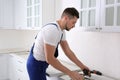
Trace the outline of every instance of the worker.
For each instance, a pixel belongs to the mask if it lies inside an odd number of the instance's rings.
[[[30,80],[47,80],[46,77],[46,70],[48,66],[49,65],[53,66],[55,69],[59,70],[67,75],[73,80],[83,80],[83,76],[78,73],[79,72],[73,71],[69,69],[65,66],[57,59],[58,53],[58,45],[60,44],[61,47],[67,57],[73,62],[81,69],[83,70],[85,69],[89,71],[89,68],[82,63],[75,55],[74,53],[70,48],[66,39],[65,29],[67,31],[68,31],[75,27],[75,25],[79,17],[79,12],[73,7],[67,7],[63,12],[60,19],[57,20],[53,22],[47,23],[49,24],[44,25],[37,35],[34,43],[31,49],[30,54],[27,61],[27,69],[29,76]]]

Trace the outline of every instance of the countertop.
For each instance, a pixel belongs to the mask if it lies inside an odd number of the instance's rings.
[[[60,71],[54,68],[50,65],[49,66],[47,70],[47,73],[51,75],[49,76],[54,76],[52,77],[56,76],[60,77],[65,80],[70,80],[70,78],[66,75]],[[17,52],[11,52],[10,54],[15,56],[20,57],[26,61],[27,61],[27,59],[29,55],[29,51],[21,51]],[[75,65],[76,64],[69,63],[60,59],[59,60],[63,65],[67,67],[71,70],[76,71],[80,71],[80,68]],[[109,78],[104,76],[100,76],[93,74],[92,75],[89,80],[117,80],[115,79]],[[87,78],[87,80],[88,80],[88,79]]]
[[[28,56],[29,56],[29,52],[27,51],[28,52],[24,51],[23,51],[21,52],[15,52],[11,53],[14,54],[24,59],[25,60],[27,60]]]
[[[104,76],[100,76],[98,75],[92,74],[91,77],[87,77],[87,79],[85,77],[85,80],[116,80],[116,79],[109,78]],[[65,80],[71,80],[70,77],[66,76],[68,75],[63,75],[61,78]]]
[[[6,49],[0,49],[0,54],[6,53],[5,54],[15,53],[19,53],[22,52],[20,53],[25,52],[29,52],[29,50],[28,49],[20,48],[10,48]]]
[[[47,73],[51,75],[52,76],[60,76],[65,74],[60,71],[54,68],[50,65],[49,65],[47,69]],[[27,61],[28,55],[29,57],[29,52],[27,51],[28,52],[24,51],[20,51],[18,52],[12,52],[11,55],[19,57]],[[60,59],[59,60],[63,65],[67,67],[71,70],[76,71],[74,70],[79,70],[81,69],[74,64],[70,63],[69,63]]]
[[[47,74],[48,73],[52,76],[61,76],[65,74],[60,71],[54,68],[50,65],[49,66],[47,70]],[[73,71],[77,71],[81,69],[74,64],[70,63],[69,63],[60,59],[58,59],[62,64],[68,68]]]
[[[57,76],[62,75],[64,74],[60,71],[54,68],[50,65],[49,65],[47,70],[47,74],[48,73],[52,76],[54,76],[59,75]],[[70,69],[74,71],[75,70],[79,70],[81,69],[74,64],[70,63],[69,63],[60,59],[58,60],[65,66]],[[20,52],[18,53],[13,53],[16,55],[24,59],[24,60],[28,60],[27,59],[29,55],[29,52]]]
[[[49,65],[47,69],[47,73],[51,76],[50,79],[51,80],[52,79],[53,80],[53,78],[56,78],[54,80],[59,80],[59,79],[59,76],[61,76],[65,74],[60,71],[54,68],[50,65]],[[11,55],[19,57],[25,60],[26,62],[29,55],[29,52],[25,52],[21,51],[23,52],[13,52]],[[66,61],[60,60],[59,60],[61,63],[67,67],[72,70],[80,70],[80,68],[79,68],[73,64],[65,62]],[[62,80],[65,79],[63,80],[67,80],[67,79],[65,76],[63,79],[61,79],[60,80]],[[49,80],[49,79],[48,78],[48,80]]]

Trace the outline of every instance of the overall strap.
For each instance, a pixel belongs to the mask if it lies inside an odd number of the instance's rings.
[[[57,45],[54,56],[57,57],[58,57],[58,46],[61,40],[62,40],[63,34],[62,32],[61,38]],[[58,28],[57,24],[53,23],[49,23],[43,26],[44,27],[47,25],[54,25]],[[35,43],[33,43],[33,45],[31,49],[32,54],[33,52],[33,51]],[[35,38],[36,40],[37,36],[37,34]]]
[[[58,53],[58,46],[61,40],[62,40],[63,34],[62,32],[61,38],[57,45],[54,56],[57,58],[59,54]]]
[[[54,23],[49,23],[45,25],[42,27],[42,28],[48,25],[55,25],[58,29],[58,25]],[[35,37],[36,40],[37,36],[37,34]]]
[[[48,25],[55,25],[58,29],[58,25],[55,23],[49,23],[43,26],[44,27]]]
[[[43,26],[44,27],[48,25],[54,25],[58,28],[57,24],[53,23],[49,23]],[[32,53],[34,48],[35,43],[33,43],[33,45],[31,49]],[[36,40],[37,36],[37,34],[35,37]],[[57,45],[58,47],[59,42]],[[62,35],[63,37],[63,34]],[[61,38],[62,40],[62,37]],[[61,41],[61,40],[60,39],[60,41]]]

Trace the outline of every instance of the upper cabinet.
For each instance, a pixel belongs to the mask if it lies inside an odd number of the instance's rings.
[[[82,29],[89,30],[98,30],[100,23],[100,18],[99,20],[100,16],[99,18],[100,8],[100,0],[80,0],[80,26]]]
[[[0,28],[4,28],[13,27],[13,20],[14,22],[13,18],[13,14],[14,16],[13,11],[14,11],[13,8],[13,0],[0,0]]]
[[[81,29],[84,29],[86,31],[93,31],[108,32],[120,32],[120,0],[80,0],[80,25]]]
[[[30,28],[35,29],[39,29],[43,26],[41,25],[45,25],[47,23],[55,20],[55,0],[26,0],[27,2],[27,7],[26,8],[27,12],[26,10],[27,14],[25,19],[28,21],[26,23],[27,25],[28,30],[29,28],[32,29]]]
[[[27,27],[30,28],[37,28],[41,27],[42,23],[42,0],[27,0]]]
[[[55,19],[55,0],[49,0],[51,1],[47,0],[0,0],[0,29],[27,29],[33,30],[36,29],[34,30],[38,29],[37,30],[41,28],[41,26],[47,23],[47,22],[54,21]]]
[[[116,32],[120,32],[120,0],[101,0],[101,17],[100,15],[101,19],[101,27],[102,27],[104,28],[100,31],[105,31]]]

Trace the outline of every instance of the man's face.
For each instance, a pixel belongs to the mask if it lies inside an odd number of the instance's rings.
[[[78,18],[76,17],[70,18],[68,17],[65,25],[65,29],[68,31],[73,28],[74,28]]]

